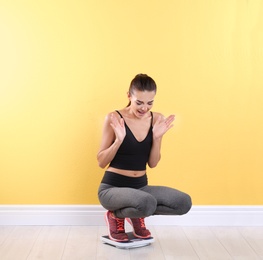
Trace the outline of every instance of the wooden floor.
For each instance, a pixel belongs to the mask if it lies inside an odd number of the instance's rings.
[[[49,260],[66,259],[70,260],[85,259],[136,259],[134,260],[152,259],[161,260],[178,259],[182,260],[191,259],[206,259],[217,260],[236,259],[240,260],[263,259],[263,227],[189,227],[167,226],[156,226],[148,227],[151,231],[155,241],[152,245],[141,248],[131,249],[128,250],[115,248],[102,243],[99,237],[106,234],[106,226],[0,226],[0,260],[46,259]]]

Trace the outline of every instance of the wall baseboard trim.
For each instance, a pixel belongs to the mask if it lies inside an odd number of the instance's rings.
[[[81,225],[88,225],[105,226],[104,215],[106,211],[102,206],[98,205],[0,205],[0,225]],[[263,206],[193,206],[191,210],[188,214],[181,216],[152,216],[147,219],[147,225],[166,225],[189,226],[263,226]]]

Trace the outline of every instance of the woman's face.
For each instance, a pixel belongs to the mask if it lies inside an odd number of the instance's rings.
[[[143,91],[133,90],[133,92],[132,93],[128,93],[128,97],[131,103],[130,106],[131,111],[133,112],[135,116],[141,118],[145,115],[146,115],[148,111],[152,108],[154,100],[155,94],[156,94],[155,91]]]

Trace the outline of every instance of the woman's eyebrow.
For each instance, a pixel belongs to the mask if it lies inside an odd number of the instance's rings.
[[[137,100],[137,102],[141,103],[145,103],[143,101]],[[151,103],[155,101],[153,100],[149,101],[146,103]]]

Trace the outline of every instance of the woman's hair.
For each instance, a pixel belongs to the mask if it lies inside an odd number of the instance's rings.
[[[156,94],[157,88],[155,81],[150,77],[146,74],[137,74],[134,79],[131,81],[129,89],[129,94],[132,95],[134,90],[143,91],[154,91]],[[131,101],[130,103],[126,106],[130,106]]]

